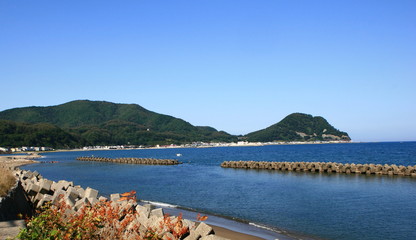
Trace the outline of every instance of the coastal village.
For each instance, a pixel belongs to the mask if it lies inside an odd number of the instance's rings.
[[[121,145],[97,146],[86,146],[80,149],[59,149],[62,150],[122,150],[133,149],[156,148],[196,148],[219,147],[241,147],[256,146],[279,145],[289,145],[312,144],[326,144],[349,143],[353,142],[349,140],[334,140],[332,141],[295,141],[285,142],[281,141],[277,142],[253,142],[241,141],[228,143],[224,142],[207,143],[205,142],[192,142],[194,143],[175,145],[177,144],[161,145],[149,146]],[[31,147],[24,146],[20,147],[0,147],[0,152],[8,153],[27,152],[35,152],[54,151],[55,149],[48,147],[42,146],[38,147]]]

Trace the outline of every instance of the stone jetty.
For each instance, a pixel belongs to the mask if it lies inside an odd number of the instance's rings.
[[[56,182],[42,177],[38,172],[34,172],[18,169],[14,171],[17,180],[17,184],[26,197],[26,201],[29,202],[33,209],[38,209],[48,202],[53,205],[58,206],[63,200],[70,209],[65,210],[65,214],[80,214],[85,206],[90,206],[101,203],[109,203],[117,211],[120,222],[115,224],[121,227],[128,218],[130,222],[124,230],[126,235],[122,239],[142,239],[146,238],[146,232],[150,229],[158,234],[158,239],[168,240],[166,239],[201,240],[230,240],[216,235],[213,228],[203,222],[200,223],[174,216],[166,216],[162,208],[155,208],[149,204],[139,204],[136,200],[135,191],[130,192],[129,197],[125,197],[126,193],[122,194],[116,193],[112,194],[107,198],[99,195],[99,191],[89,187],[85,188],[68,181],[63,180]],[[179,237],[174,235],[167,228],[167,223],[175,223],[175,230],[178,225],[182,229],[187,230]],[[2,204],[4,199],[0,199],[0,212],[6,209],[15,207]],[[14,198],[9,202],[16,202]]]
[[[87,161],[108,162],[118,163],[133,164],[154,165],[174,165],[183,164],[177,160],[171,159],[164,159],[144,158],[115,158],[95,157],[79,157],[75,159],[81,161]]]
[[[221,167],[226,168],[258,169],[286,171],[309,172],[334,173],[356,174],[375,175],[405,176],[416,177],[416,166],[398,166],[394,164],[390,165],[386,164],[385,165],[377,164],[353,164],[346,163],[346,164],[330,162],[274,162],[242,161],[225,161],[221,163]]]

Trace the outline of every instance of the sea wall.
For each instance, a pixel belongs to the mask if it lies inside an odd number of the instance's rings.
[[[171,159],[164,159],[144,158],[118,158],[112,159],[114,158],[94,157],[79,157],[75,159],[81,161],[88,161],[107,162],[122,163],[131,164],[135,164],[156,165],[177,165],[182,163],[177,160]]]
[[[221,167],[226,168],[258,169],[273,170],[286,171],[309,172],[339,173],[354,174],[378,175],[403,176],[416,177],[416,166],[398,166],[394,164],[390,165],[386,164],[385,165],[377,164],[347,164],[328,162],[268,162],[246,161],[225,161],[221,163]]]
[[[160,238],[165,240],[169,239],[200,240],[228,240],[216,235],[211,227],[203,222],[198,223],[193,221],[174,216],[170,217],[165,216],[162,208],[154,208],[149,204],[142,205],[137,203],[135,194],[128,197],[124,194],[115,193],[110,195],[110,199],[99,195],[99,191],[88,187],[84,188],[71,182],[63,180],[56,182],[44,178],[36,171],[32,172],[18,169],[15,174],[24,193],[27,197],[27,201],[35,208],[39,208],[48,202],[57,206],[60,201],[64,201],[69,208],[69,214],[76,214],[82,211],[82,208],[86,206],[92,206],[99,203],[110,203],[116,210],[119,215],[119,225],[126,219],[133,217],[133,219],[126,228],[126,233],[133,234],[131,230],[132,226],[140,226],[138,232],[133,233],[137,236],[133,238],[129,235],[125,239],[143,239],[148,229],[153,229],[162,228],[161,234]],[[180,223],[181,228],[185,227],[188,231],[180,238],[175,237],[172,233],[166,230],[165,226],[168,217],[170,222]]]

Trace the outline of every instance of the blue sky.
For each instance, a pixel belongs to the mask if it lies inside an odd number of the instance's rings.
[[[299,112],[322,116],[338,129],[348,132],[354,141],[389,141],[416,140],[416,1],[279,1],[275,0],[253,1],[60,1],[5,1],[0,1],[0,111],[17,107],[55,105],[78,99],[103,100],[119,103],[135,103],[153,111],[181,118],[195,125],[210,126],[235,134],[244,134],[267,127],[279,121],[290,113]]]

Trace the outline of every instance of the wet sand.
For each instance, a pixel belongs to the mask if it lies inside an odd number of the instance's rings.
[[[262,238],[246,234],[238,232],[233,231],[222,227],[211,225],[210,225],[214,230],[216,236],[218,236],[232,240],[243,240],[241,239],[248,240],[264,240],[264,238]]]

